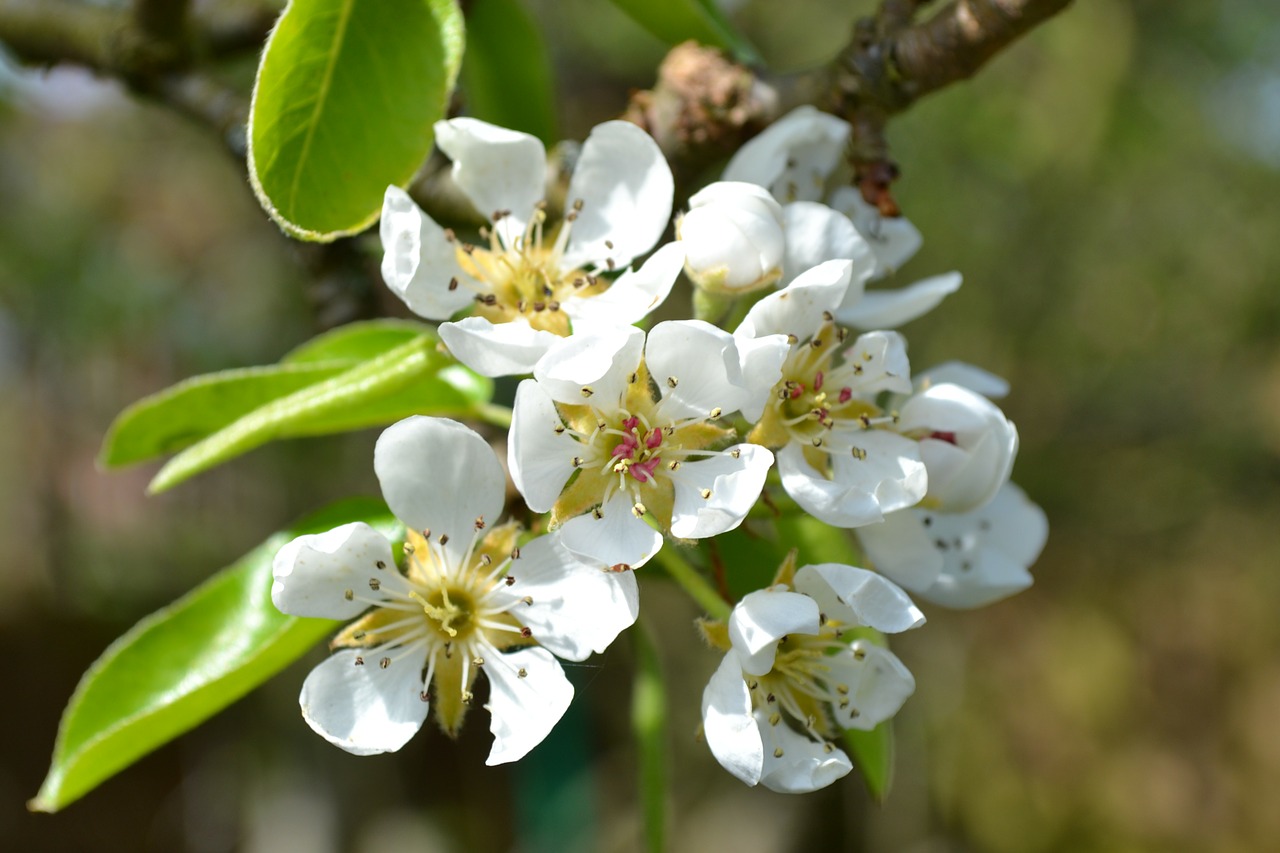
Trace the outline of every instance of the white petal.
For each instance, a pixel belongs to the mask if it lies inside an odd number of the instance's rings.
[[[594,329],[590,332],[575,334],[558,342],[535,367],[534,374],[541,387],[556,401],[573,405],[587,404],[603,412],[617,411],[631,375],[639,367],[644,345],[644,333],[640,329],[625,326],[611,329]]]
[[[760,419],[774,387],[782,378],[782,367],[791,347],[785,335],[776,334],[759,337],[735,336],[745,388],[739,409],[745,418],[753,423]]]
[[[521,547],[519,559],[513,561],[507,573],[516,580],[502,591],[515,599],[530,597],[533,604],[520,606],[516,612],[520,621],[532,630],[534,639],[557,656],[566,660],[580,661],[605,650],[622,631],[635,623],[639,606],[637,582],[632,571],[610,571],[601,561],[584,562],[563,547],[554,534],[540,537]]]
[[[544,145],[537,139],[527,134],[503,128],[473,118],[456,118],[435,123],[436,144],[453,161],[452,178],[484,217],[489,218],[498,211],[510,211],[508,215],[495,224],[495,229],[508,248],[513,247],[515,238],[522,234],[537,202],[543,199],[546,179],[546,158]]]
[[[626,326],[641,320],[666,299],[679,275],[684,263],[684,247],[678,241],[660,247],[639,269],[628,269],[611,284],[605,292],[594,296],[572,296],[562,301],[562,309],[572,320],[575,334],[600,326]]]
[[[861,394],[872,394],[887,390],[908,395],[912,390],[909,362],[907,355],[905,338],[897,332],[885,331],[877,331],[861,334],[845,352],[846,361],[860,363],[863,369],[853,382],[853,388]]]
[[[850,126],[841,119],[808,106],[801,106],[779,120],[741,147],[724,170],[723,179],[729,181],[749,181],[769,188],[778,199],[785,202],[820,199],[827,178],[836,166],[849,136]]]
[[[922,244],[922,237],[913,224],[904,217],[883,217],[876,208],[864,201],[858,188],[842,187],[835,190],[827,200],[830,205],[849,216],[855,226],[868,242],[877,259],[876,278],[883,277],[898,269],[916,253]]]
[[[926,590],[936,582],[943,568],[943,557],[929,536],[929,531],[921,521],[923,513],[917,510],[907,509],[887,514],[883,522],[857,528],[857,535],[867,557],[876,569],[907,589],[917,593]]]
[[[512,425],[509,432],[508,463],[513,481],[529,507],[536,512],[549,512],[575,469],[573,459],[580,451],[581,445],[565,431],[557,432],[555,427],[563,425],[553,401],[535,380],[525,380],[518,386],[513,408]]]
[[[925,279],[900,289],[867,291],[855,302],[846,301],[835,314],[841,323],[858,328],[892,328],[902,325],[927,313],[935,307],[948,295],[956,291],[962,283],[962,276],[957,271]]]
[[[584,204],[573,226],[563,263],[573,267],[589,265],[604,269],[608,257],[618,269],[629,266],[633,258],[651,250],[666,229],[671,215],[674,187],[671,170],[656,142],[642,129],[625,121],[609,121],[595,127],[584,144],[569,185],[567,196],[569,203],[581,199]]]
[[[986,606],[1015,594],[1031,586],[1033,579],[1026,566],[991,547],[979,547],[967,555],[961,571],[943,571],[932,586],[918,593],[921,598],[934,604],[954,609],[972,609]]]
[[[759,783],[764,761],[764,753],[760,730],[751,712],[751,700],[738,659],[733,652],[728,652],[704,689],[702,700],[702,714],[704,734],[708,746],[719,763],[732,774],[746,784],[754,786]]]
[[[367,587],[369,577],[383,571],[396,571],[389,543],[385,537],[363,522],[353,522],[323,533],[297,537],[279,550],[273,559],[272,601],[279,610],[290,615],[343,620],[353,618],[369,605],[346,598],[346,591]]]
[[[760,781],[766,788],[781,793],[807,793],[826,787],[851,772],[852,764],[846,753],[837,747],[812,740],[792,730],[784,722],[774,726],[769,725],[767,709],[759,709],[754,714],[757,724],[772,747],[764,751],[764,766]]]
[[[626,493],[617,492],[600,509],[600,519],[588,513],[566,521],[560,528],[561,543],[581,558],[610,565],[623,564],[640,567],[662,547],[662,535],[632,513],[633,502]]]
[[[866,640],[857,640],[851,646],[849,652],[834,656],[831,661],[831,677],[834,682],[848,687],[849,704],[844,707],[834,706],[833,711],[840,726],[846,728],[869,730],[896,714],[915,689],[915,680],[910,672],[892,652]]]
[[[444,230],[422,211],[402,189],[389,185],[385,194],[380,226],[381,240],[384,252],[381,268],[383,277],[390,290],[418,315],[429,319],[444,320],[468,305],[472,298],[472,292],[465,288],[449,289],[450,279],[464,279],[467,275],[458,264],[455,245],[446,239]]]
[[[392,512],[409,527],[416,530],[430,529],[436,538],[445,533],[450,537],[444,550],[460,561],[475,533],[475,519],[482,518],[491,523],[498,519],[504,504],[506,479],[501,464],[486,441],[474,431],[452,420],[413,415],[393,425],[382,433],[375,445],[374,467],[385,499]]]
[[[794,335],[802,341],[816,333],[824,322],[823,311],[833,311],[842,301],[851,281],[852,262],[847,260],[832,260],[819,265],[800,275],[785,288],[771,294],[753,305],[734,333],[737,338],[756,338],[773,334]]]
[[[739,444],[705,459],[683,463],[677,471],[666,470],[675,487],[671,534],[679,538],[696,539],[718,535],[737,528],[758,499],[774,457],[771,451],[755,444]]]
[[[865,239],[861,236],[847,216],[821,203],[804,201],[788,204],[784,209],[786,236],[786,250],[783,282],[788,282],[803,272],[827,260],[844,259],[852,260],[852,285],[845,301],[861,294],[863,283],[870,278],[876,267],[876,260]]]
[[[518,760],[543,741],[568,708],[575,690],[565,676],[559,663],[551,653],[542,648],[527,648],[500,656],[500,660],[488,662],[484,668],[490,684],[490,696],[486,707],[491,713],[491,731],[496,739],[485,764],[492,766]]]
[[[360,665],[354,663],[364,650],[342,649],[313,669],[304,682],[300,697],[302,715],[311,728],[331,743],[353,754],[365,755],[397,751],[420,729],[427,716],[429,703],[423,699],[424,687],[422,673],[425,656],[413,653],[392,662],[383,669],[375,659]]]
[[[1009,384],[1005,379],[982,368],[964,362],[952,360],[940,364],[914,376],[914,386],[919,390],[925,390],[934,385],[946,383],[958,385],[994,400],[1006,397],[1010,390]]]
[[[742,670],[753,675],[764,675],[773,669],[779,639],[790,634],[817,634],[820,627],[820,605],[810,596],[780,588],[755,591],[744,596],[733,609],[729,622],[729,637]]]
[[[889,432],[878,430],[854,432],[851,437],[832,434],[832,479],[828,479],[805,460],[799,444],[792,442],[778,452],[778,465],[784,489],[805,510],[821,520],[838,527],[853,527],[879,522],[884,513],[915,504],[924,496],[927,484],[925,467],[920,458],[916,443]],[[865,453],[861,458],[853,457],[852,452],[834,449],[850,445]]]
[[[715,292],[745,292],[775,282],[782,273],[786,247],[783,210],[763,187],[748,183],[716,182],[690,198],[690,210],[679,219],[678,237],[686,247],[686,270],[694,282]]]
[[[852,625],[868,626],[885,633],[897,633],[924,625],[925,617],[902,589],[880,575],[860,568],[832,563],[805,565],[797,572],[795,582],[796,590],[812,597],[828,617]]]
[[[645,361],[662,395],[658,409],[663,419],[708,418],[715,408],[730,413],[738,408],[746,391],[734,337],[720,328],[699,320],[678,320],[659,323],[649,332],[645,348]]]
[[[551,332],[533,329],[523,318],[508,323],[494,324],[482,317],[467,317],[458,322],[442,324],[439,329],[440,336],[456,359],[481,375],[493,377],[531,373],[538,360],[561,338]]]
[[[919,444],[920,454],[928,470],[929,495],[939,509],[950,512],[962,512],[975,509],[989,501],[1008,480],[1016,455],[1018,440],[1016,428],[992,402],[972,391],[953,384],[938,384],[914,395],[902,406],[899,427],[904,433],[925,433]]]

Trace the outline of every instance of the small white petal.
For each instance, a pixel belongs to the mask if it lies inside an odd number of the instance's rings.
[[[617,492],[600,509],[600,519],[589,513],[567,520],[560,528],[561,543],[583,559],[597,561],[609,565],[624,563],[633,566],[641,566],[660,549],[663,542],[662,535],[632,513],[633,501],[626,493]]]
[[[904,217],[883,217],[878,210],[863,199],[859,190],[852,187],[842,187],[835,190],[828,199],[828,204],[846,214],[868,242],[877,259],[876,277],[881,278],[895,271],[913,257],[922,244],[921,234],[911,222]]]
[[[474,431],[452,420],[413,415],[393,425],[382,433],[375,445],[374,467],[385,499],[392,512],[412,530],[430,529],[436,537],[445,533],[450,537],[444,550],[460,560],[475,532],[475,519],[483,518],[490,523],[496,522],[504,506],[506,478],[501,465],[486,441]]]
[[[666,471],[675,486],[671,531],[672,535],[680,538],[697,539],[718,535],[738,527],[758,499],[774,457],[771,451],[755,444],[740,444],[705,459],[684,462],[677,471]]]
[[[991,547],[979,547],[966,556],[967,570],[955,572],[943,571],[932,586],[918,593],[923,600],[952,609],[972,609],[985,606],[1013,595],[1031,586],[1033,579],[1026,566]]]
[[[796,574],[795,585],[797,590],[813,598],[828,617],[850,625],[868,626],[885,633],[897,633],[924,625],[925,617],[902,589],[882,576],[864,569],[840,564],[826,563],[803,566]]]
[[[556,427],[563,424],[553,401],[535,380],[525,380],[518,386],[513,408],[512,425],[509,433],[508,464],[514,484],[534,512],[549,512],[575,470],[573,459],[583,446],[566,432],[557,432]]]
[[[880,522],[884,513],[914,505],[925,495],[927,483],[926,472],[916,443],[890,432],[878,430],[848,432],[833,432],[831,438],[834,455],[832,459],[832,476],[830,481],[805,460],[801,447],[794,441],[778,452],[778,465],[784,489],[805,510],[821,520],[838,527],[853,527]],[[865,454],[858,458],[835,447],[853,447]]]
[[[559,663],[551,653],[542,648],[527,648],[499,656],[500,660],[486,664],[485,671],[490,683],[490,696],[486,707],[491,713],[491,731],[496,739],[485,764],[492,766],[518,760],[543,741],[566,711],[574,695],[574,688],[565,676]]]
[[[907,355],[905,338],[900,333],[889,331],[876,331],[862,334],[846,351],[846,360],[860,363],[864,368],[855,381],[854,387],[859,393],[870,394],[886,391],[908,394],[912,391],[909,362]]]
[[[533,329],[523,318],[508,323],[494,324],[484,317],[466,317],[459,322],[442,324],[439,329],[440,336],[456,359],[481,375],[493,377],[531,373],[538,360],[561,338],[551,332]]]
[[[584,562],[561,545],[556,535],[546,535],[521,546],[519,559],[512,561],[507,573],[516,581],[501,590],[513,598],[531,597],[532,604],[520,607],[515,613],[540,644],[562,659],[580,661],[605,650],[622,631],[634,624],[639,608],[638,587],[632,571],[611,571],[600,561]]]
[[[772,670],[776,656],[778,641],[788,634],[817,634],[820,627],[820,605],[810,596],[781,589],[767,589],[753,592],[743,597],[734,608],[729,619],[729,637],[742,670],[753,675],[763,675]]]
[[[922,511],[905,509],[887,514],[883,522],[857,528],[857,535],[867,557],[876,569],[907,589],[918,593],[928,589],[936,582],[943,569],[943,556],[929,535],[930,531],[921,523]]]
[[[849,687],[849,704],[843,708],[838,705],[833,707],[837,722],[843,728],[869,730],[895,715],[915,689],[915,680],[910,672],[892,652],[867,640],[858,640],[851,645],[849,652],[834,656],[830,663],[832,681]]]
[[[913,381],[916,389],[925,390],[934,385],[947,383],[961,386],[993,400],[1007,396],[1010,390],[1009,383],[1001,377],[982,368],[964,362],[952,360],[942,363],[926,370],[916,376]]]
[[[507,248],[513,247],[515,238],[523,233],[536,204],[544,195],[546,168],[545,148],[539,140],[527,134],[503,128],[475,119],[463,117],[439,122],[434,125],[437,145],[453,161],[452,178],[484,217],[488,218],[500,210],[510,212],[494,226]]]
[[[662,394],[659,410],[663,419],[705,418],[716,408],[730,413],[738,408],[746,391],[734,337],[716,326],[697,320],[678,320],[659,323],[649,332],[645,348],[645,361]]]
[[[823,311],[832,312],[842,301],[850,285],[853,262],[846,260],[833,260],[821,264],[801,274],[786,287],[771,294],[754,304],[733,334],[738,338],[756,338],[773,334],[794,335],[801,340],[811,337],[824,323]]]
[[[381,268],[383,277],[390,290],[418,315],[430,319],[445,320],[469,304],[473,293],[465,288],[449,289],[450,279],[463,279],[467,276],[458,263],[456,248],[445,236],[444,230],[422,211],[402,189],[389,185],[385,194],[380,226],[380,234],[384,253]]]
[[[782,378],[782,367],[791,348],[786,335],[775,334],[759,337],[735,336],[745,388],[739,409],[745,418],[753,423],[760,419],[774,387]]]
[[[684,263],[684,247],[677,241],[661,247],[638,269],[628,269],[611,284],[605,292],[594,296],[571,296],[562,302],[562,309],[572,320],[575,334],[601,326],[625,326],[637,322],[646,316],[666,299],[679,275]]]
[[[747,181],[767,187],[780,201],[816,200],[822,196],[826,180],[837,165],[849,136],[850,127],[847,122],[806,105],[795,109],[741,147],[725,168],[723,179],[729,181]]]
[[[541,387],[557,402],[575,405],[587,404],[603,412],[614,412],[619,406],[631,375],[639,367],[644,345],[645,333],[636,327],[625,326],[611,329],[594,329],[589,332],[576,334],[557,342],[535,367],[534,375]]]
[[[787,283],[803,272],[825,261],[836,259],[847,259],[852,262],[851,285],[845,301],[858,298],[862,291],[862,286],[876,269],[875,257],[866,241],[859,233],[847,216],[821,203],[801,201],[789,204],[783,209],[786,232],[786,248],[783,283]]]
[[[424,687],[422,674],[424,655],[414,651],[382,668],[375,659],[355,665],[363,650],[342,649],[313,669],[304,682],[300,697],[302,715],[311,728],[331,743],[353,754],[365,755],[397,751],[420,729],[427,716],[429,703],[422,698]]]
[[[836,312],[837,319],[843,324],[858,328],[892,328],[902,325],[927,313],[935,307],[948,295],[958,290],[962,282],[962,276],[956,271],[922,280],[906,287],[895,290],[883,290],[867,291],[855,302],[847,300]]]
[[[671,216],[674,186],[671,170],[656,142],[643,130],[629,122],[609,121],[595,127],[584,144],[572,176],[566,199],[570,203],[581,198],[583,206],[574,222],[563,262],[570,267],[590,265],[603,269],[609,257],[617,268],[628,267],[634,258],[650,250],[665,231]]]
[[[719,182],[711,185],[690,198],[690,210],[679,219],[678,230],[679,241],[686,246],[686,271],[696,284],[716,292],[740,293],[773,283],[782,275],[787,242],[782,209],[764,188],[751,183]]]
[[[846,753],[835,746],[828,752],[825,744],[812,740],[792,730],[784,722],[770,727],[766,708],[754,712],[756,722],[769,745],[764,752],[764,764],[760,781],[766,788],[781,793],[807,793],[826,787],[851,772],[852,764]]]
[[[346,598],[346,591],[367,588],[368,578],[383,570],[396,572],[389,542],[385,537],[363,522],[353,522],[323,533],[297,537],[279,550],[273,561],[272,601],[280,611],[296,616],[337,619],[350,619],[364,610],[368,604]]]
[[[764,753],[760,730],[752,714],[750,697],[737,656],[731,650],[724,658],[704,689],[702,700],[702,716],[705,739],[715,758],[728,771],[746,784],[753,786],[759,783],[764,761]]]

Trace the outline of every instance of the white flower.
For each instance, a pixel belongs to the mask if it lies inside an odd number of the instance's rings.
[[[988,502],[1009,479],[1018,446],[1018,436],[1015,425],[987,398],[960,385],[942,383],[932,385],[910,397],[901,407],[898,427],[903,433],[919,438],[920,454],[928,473],[928,493],[925,500],[929,507],[948,512],[963,512],[975,509]]]
[[[571,207],[557,232],[548,232],[543,200],[546,165],[545,147],[534,137],[466,117],[436,123],[436,143],[453,161],[453,180],[481,212],[493,220],[487,248],[463,244],[419,209],[402,189],[387,187],[381,226],[384,253],[382,272],[387,285],[414,311],[427,319],[445,320],[474,303],[476,315],[441,327],[441,336],[457,358],[478,372],[490,376],[526,373],[557,338],[598,325],[630,325],[665,300],[684,262],[683,249],[677,243],[662,247],[639,269],[628,268],[634,259],[650,251],[666,229],[671,213],[673,186],[671,171],[653,139],[637,126],[617,120],[597,125],[583,146],[567,192]],[[599,274],[624,271],[612,284]]]
[[[730,772],[748,785],[762,784],[775,791],[797,794],[822,788],[851,771],[849,757],[832,742],[845,729],[869,730],[895,714],[914,690],[914,678],[894,654],[867,639],[841,639],[851,628],[868,627],[880,632],[898,632],[922,625],[925,618],[901,589],[873,572],[838,564],[807,565],[795,573],[795,592],[782,584],[746,595],[730,614],[726,656],[704,690],[702,708],[705,737],[714,757]]]
[[[599,334],[575,334],[552,349],[516,391],[509,447],[509,464],[514,482],[533,512],[552,511],[564,544],[574,552],[613,564],[641,565],[661,547],[663,530],[679,538],[700,539],[735,529],[759,496],[774,454],[751,443],[715,450],[734,434],[713,422],[740,407],[745,391],[734,337],[710,324],[693,320],[661,322],[647,335],[632,327]],[[758,345],[785,351],[785,341],[775,340]]]
[[[926,471],[917,441],[901,435],[894,415],[879,408],[874,401],[882,391],[908,393],[912,389],[904,339],[895,332],[869,332],[849,343],[844,329],[837,326],[833,312],[843,299],[851,277],[850,261],[828,261],[799,276],[790,286],[769,295],[753,306],[734,334],[743,357],[743,372],[750,390],[741,412],[756,425],[747,438],[766,447],[779,447],[778,464],[784,490],[806,511],[831,525],[852,527],[881,521],[883,514],[916,504],[926,493]],[[755,343],[782,335],[790,342],[783,361],[776,358],[776,350],[756,351]]]
[[[479,671],[487,675],[494,742],[487,764],[515,761],[541,742],[566,710],[574,692],[555,656],[579,661],[603,649],[637,617],[638,601],[634,576],[609,572],[573,557],[549,535],[517,547],[515,525],[486,526],[503,508],[506,476],[485,440],[470,429],[448,420],[416,416],[393,425],[379,437],[375,452],[375,469],[388,505],[409,530],[404,571],[398,570],[389,541],[365,523],[350,523],[321,534],[300,536],[283,547],[274,558],[272,600],[281,611],[299,616],[346,620],[370,611],[339,634],[332,645],[341,648],[308,675],[299,698],[305,721],[328,741],[356,755],[396,751],[421,727],[432,704],[441,727],[453,736],[461,725]]]
[[[723,180],[752,182],[765,187],[783,204],[788,244],[783,285],[800,272],[829,259],[848,259],[854,262],[853,285],[834,313],[842,324],[860,329],[893,328],[926,313],[961,285],[960,274],[953,272],[926,279],[902,289],[863,292],[862,287],[868,279],[886,277],[911,258],[922,244],[920,233],[905,217],[882,217],[849,183],[843,157],[851,127],[841,119],[808,106],[800,106],[741,147],[724,170]]]
[[[690,210],[678,219],[677,235],[686,250],[685,271],[694,284],[713,293],[740,294],[771,285],[781,277],[786,243],[782,208],[765,189],[754,183],[716,182],[695,194],[689,200]]]
[[[857,532],[865,552],[877,569],[926,600],[950,608],[977,608],[1022,591],[1033,583],[1028,569],[1038,557],[1047,539],[1048,525],[1044,512],[1014,483],[1007,483],[988,504],[966,513],[945,513],[913,508],[888,515],[883,524],[860,528]]]

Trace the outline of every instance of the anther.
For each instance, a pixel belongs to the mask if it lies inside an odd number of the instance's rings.
[[[576,198],[572,204],[572,208],[574,212],[580,212],[584,206],[584,201],[580,198]]]
[[[780,723],[782,718],[780,713],[776,711],[769,716],[769,722],[771,726],[776,726]]]
[[[722,413],[722,409],[719,407],[715,407],[717,408],[713,408],[709,414],[709,419],[715,419],[720,417]]]
[[[827,322],[834,322],[834,315],[828,310],[823,310],[822,315],[823,319]]]
[[[599,507],[594,507],[591,512],[592,516],[595,520],[601,520],[603,517],[603,513]]]
[[[472,700],[474,698],[474,694],[469,690],[463,690],[461,695],[461,699],[464,704],[469,704]]]
[[[443,234],[447,242],[452,243],[456,240],[456,235],[452,228],[447,228],[443,230]]]
[[[519,678],[523,678],[527,677],[527,670],[521,666],[517,673]]]
[[[562,434],[566,431],[566,427],[562,423],[558,423],[552,428],[556,434]]]
[[[859,648],[855,648],[853,654],[855,660],[861,661],[866,658],[866,653],[865,649]]]
[[[550,301],[547,306],[550,311],[555,312],[559,311],[561,306],[558,301]]]
[[[354,660],[354,666],[364,666],[364,660],[362,656],[356,656]]]
[[[430,694],[425,690],[420,691],[419,697],[422,702],[430,702]]]
[[[729,451],[731,457],[735,459],[740,458],[741,454],[741,448],[735,448]]]
[[[703,499],[706,500],[710,498],[712,494],[712,490],[708,488],[700,489],[700,494]]]
[[[613,249],[614,245],[612,241],[606,239],[604,242],[605,246],[609,249]]]
[[[666,383],[668,387],[673,389],[677,387],[678,383],[678,379],[673,376],[667,377]]]
[[[356,641],[360,641],[364,640],[368,633],[364,631],[359,631],[352,634],[352,639]]]
[[[632,506],[632,512],[635,517],[640,518],[646,513],[647,509],[642,502],[638,502]]]
[[[474,526],[477,531],[485,529],[485,522],[483,516],[478,516],[474,522]]]
[[[546,310],[546,303],[542,302],[535,302],[533,305],[533,309],[535,313],[539,313]]]
[[[613,271],[617,265],[612,257],[606,259],[606,266],[608,270]]]
[[[865,449],[856,446],[851,448],[852,457],[860,461],[866,460],[868,454]]]
[[[456,277],[452,277],[449,282],[448,289],[450,291],[456,291],[459,285],[458,279]]]
[[[585,398],[591,397],[594,392],[593,388],[587,387],[583,387],[581,390],[581,395]]]
[[[774,757],[779,759],[783,757],[784,751],[782,747],[777,747],[774,751]]]
[[[527,639],[532,637],[532,630],[528,626],[522,627],[520,633],[522,637]]]
[[[632,372],[629,378],[629,384],[635,384],[638,380],[638,372]]]
[[[787,341],[789,345],[795,345],[799,342],[799,338],[793,334],[787,334]]]
[[[776,702],[776,697],[773,693],[769,693],[766,697],[766,702],[770,704]]]
[[[390,657],[382,657],[379,661],[379,667],[384,670],[388,668],[391,662]]]
[[[483,657],[478,656],[472,660],[472,664],[478,667],[484,666],[485,661]]]
[[[343,593],[344,600],[351,601],[354,599],[354,591],[351,589],[345,589]]]
[[[375,563],[376,568],[381,570],[386,568],[385,561],[380,560]]]
[[[378,591],[381,585],[379,580],[375,578],[370,578],[368,584],[369,582],[369,588],[374,591]]]
[[[530,596],[525,596],[520,600],[527,606],[531,606],[533,603],[533,598]]]
[[[449,540],[449,536],[442,533],[439,537],[438,541],[441,546],[443,546],[447,544]]]
[[[681,462],[678,460],[673,460],[667,466],[670,471],[677,471],[681,466]]]
[[[492,557],[488,554],[482,554],[480,559],[482,564],[487,567],[492,564]]]
[[[511,552],[510,556],[512,560],[516,560],[520,558],[521,553],[519,547],[515,547]]]
[[[582,466],[584,460],[579,456],[574,456],[571,461],[572,467],[577,468]]]

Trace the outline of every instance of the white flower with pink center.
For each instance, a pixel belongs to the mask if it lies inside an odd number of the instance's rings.
[[[868,332],[850,341],[846,330],[838,325],[834,313],[848,289],[853,265],[844,260],[824,262],[754,305],[734,334],[744,355],[742,368],[750,389],[741,412],[755,424],[747,440],[776,449],[783,489],[806,511],[831,525],[853,527],[882,521],[884,514],[916,504],[927,492],[926,470],[917,441],[901,434],[897,414],[881,409],[875,401],[882,392],[909,393],[912,388],[904,338],[895,332]],[[790,344],[780,360],[775,349],[755,350],[757,342],[783,336]]]
[[[787,241],[782,286],[810,267],[831,259],[851,259],[854,269],[851,285],[834,314],[843,325],[861,329],[894,328],[928,312],[961,285],[961,276],[956,271],[928,278],[901,289],[864,291],[865,282],[886,277],[915,255],[922,242],[920,233],[905,217],[885,217],[863,200],[859,191],[851,185],[843,157],[851,126],[840,118],[803,105],[782,118],[740,148],[723,172],[723,180],[751,182],[766,187],[783,206]]]
[[[576,334],[550,350],[516,392],[509,446],[509,464],[514,482],[532,511],[549,512],[565,546],[576,553],[612,564],[643,565],[661,546],[664,532],[681,539],[702,539],[736,528],[758,498],[774,454],[755,444],[729,444],[735,435],[716,421],[740,407],[747,393],[733,336],[700,320],[658,323],[648,335],[633,327],[595,334]],[[772,347],[776,357],[787,348],[784,340],[775,336],[754,345],[762,355]]]
[[[719,763],[743,782],[785,793],[803,793],[823,788],[850,772],[853,762],[835,743],[844,729],[869,730],[893,716],[915,689],[911,672],[889,650],[864,637],[850,640],[849,631],[862,627],[892,634],[917,627],[926,620],[906,594],[891,582],[868,570],[837,564],[806,565],[794,573],[794,592],[786,582],[747,595],[734,607],[727,626],[706,625],[703,630],[710,641],[725,648],[725,657],[703,691],[702,714],[706,742]]]
[[[444,732],[454,737],[471,702],[478,673],[486,674],[494,745],[486,763],[497,764],[517,760],[542,741],[566,710],[574,693],[556,657],[579,661],[605,649],[639,614],[635,577],[574,557],[550,535],[519,546],[515,524],[490,526],[503,509],[506,475],[485,439],[454,421],[416,416],[393,425],[379,437],[375,451],[375,469],[388,505],[408,529],[403,565],[397,566],[391,542],[365,523],[350,523],[321,534],[298,536],[274,557],[272,600],[281,611],[298,616],[346,620],[365,613],[332,641],[337,651],[308,674],[299,697],[304,719],[320,736],[351,753],[365,755],[399,750],[422,725],[432,707]]]
[[[458,359],[485,376],[529,373],[537,360],[558,338],[603,325],[629,325],[641,319],[666,298],[684,263],[683,247],[675,243],[660,248],[638,269],[629,268],[633,260],[651,251],[670,222],[673,188],[671,171],[654,140],[636,125],[616,120],[597,125],[583,145],[568,188],[568,210],[556,229],[548,223],[545,203],[546,153],[537,138],[465,117],[436,123],[437,144],[453,161],[453,180],[492,225],[482,233],[488,245],[468,245],[430,219],[400,188],[387,188],[381,226],[384,281],[415,313],[432,320],[447,320],[471,305],[475,315],[441,327],[441,336]]]

